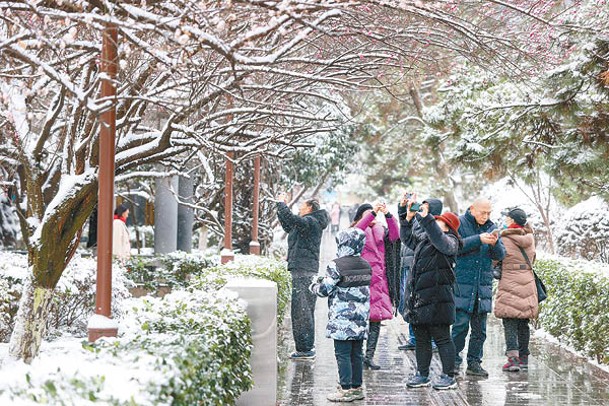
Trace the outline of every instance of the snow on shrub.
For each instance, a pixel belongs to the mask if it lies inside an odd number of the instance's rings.
[[[560,341],[570,346],[589,357],[594,357],[600,363],[609,364],[609,300],[609,266],[598,263],[581,260],[572,260],[557,257],[538,259],[534,267],[548,289],[548,299],[542,303],[540,315],[538,320],[542,328],[554,336]]]
[[[13,204],[11,204],[9,197],[5,194],[4,190],[0,189],[0,248],[5,247],[12,247],[16,246],[21,235],[18,217],[16,210]],[[2,178],[2,170],[0,167],[0,178]]]
[[[598,197],[593,197],[574,206],[567,211],[566,215],[559,228],[555,232],[560,254],[572,257],[609,263],[609,206]]]
[[[200,289],[211,290],[215,290],[224,286],[231,278],[240,277],[252,277],[269,280],[276,283],[278,291],[277,301],[278,325],[281,325],[285,311],[290,300],[291,294],[291,277],[287,269],[287,264],[283,261],[279,261],[266,257],[251,255],[236,255],[233,261],[226,264],[205,269],[202,273],[192,280],[192,286]]]
[[[47,336],[58,336],[65,332],[78,336],[83,337],[87,334],[86,327],[88,320],[92,314],[95,306],[96,262],[94,258],[81,257],[76,255],[68,265],[55,289],[52,303],[47,321]],[[2,252],[3,261],[0,265],[0,342],[7,342],[12,331],[23,287],[23,283],[27,276],[28,271],[27,256],[14,253]],[[119,310],[121,301],[130,296],[128,288],[133,284],[125,278],[125,268],[116,263],[113,266],[113,308]]]
[[[135,283],[152,292],[156,292],[161,286],[167,286],[173,288],[188,286],[191,278],[202,273],[204,269],[218,265],[219,261],[217,256],[209,256],[193,253],[186,253],[180,251],[164,255],[152,257],[132,256],[126,264],[128,270],[127,277]]]
[[[149,297],[125,300],[118,339],[103,339],[94,345],[84,344],[80,349],[70,348],[65,354],[58,351],[45,351],[29,365],[18,363],[0,371],[0,404],[25,403],[28,399],[34,403],[77,405],[99,404],[120,405],[221,405],[234,404],[239,395],[252,387],[251,370],[249,363],[251,351],[251,330],[244,303],[238,300],[236,293],[229,291],[175,291],[162,298]]]

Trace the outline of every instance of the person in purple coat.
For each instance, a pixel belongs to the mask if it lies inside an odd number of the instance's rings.
[[[372,274],[370,286],[370,325],[364,361],[364,367],[374,370],[380,369],[379,365],[373,362],[374,355],[380,333],[381,321],[393,318],[393,308],[389,290],[389,285],[386,271],[385,244],[386,239],[393,243],[399,239],[399,227],[397,221],[388,211],[385,203],[376,203],[374,207],[367,203],[359,206],[355,214],[353,225],[366,233],[366,241],[361,255],[370,265],[372,269]],[[379,212],[384,214],[388,227],[386,228],[375,220]]]

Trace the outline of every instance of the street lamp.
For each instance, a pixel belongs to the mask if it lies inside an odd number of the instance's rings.
[[[114,100],[112,100],[112,105],[100,115],[99,172],[98,223],[97,238],[98,244],[96,296],[95,313],[89,321],[88,326],[88,338],[91,343],[102,337],[116,337],[118,330],[118,324],[111,317],[112,275],[112,238],[114,191],[116,112]],[[100,98],[108,100],[113,99],[116,94],[115,81],[118,69],[118,54],[117,50],[118,30],[117,25],[109,22],[103,32],[101,66],[101,72],[102,76]]]

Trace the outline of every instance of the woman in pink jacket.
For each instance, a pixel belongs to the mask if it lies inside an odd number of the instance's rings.
[[[370,325],[364,362],[364,367],[376,370],[380,369],[379,365],[373,362],[373,358],[376,348],[380,332],[381,321],[391,319],[393,315],[392,303],[389,292],[389,287],[385,262],[385,239],[395,243],[399,238],[399,227],[395,218],[388,212],[385,203],[377,203],[374,207],[368,203],[358,206],[353,225],[366,233],[365,245],[361,256],[369,263],[372,269],[372,276],[370,286]],[[389,228],[384,227],[376,221],[376,217],[380,211],[384,214]]]

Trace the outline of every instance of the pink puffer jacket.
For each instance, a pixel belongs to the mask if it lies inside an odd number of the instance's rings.
[[[389,289],[385,266],[385,252],[384,239],[386,231],[385,227],[377,223],[372,224],[376,217],[370,212],[363,216],[361,220],[354,226],[366,232],[366,242],[361,256],[369,263],[372,269],[372,275],[370,289],[370,321],[377,322],[393,318],[392,306],[389,294]],[[393,242],[399,238],[399,230],[397,220],[393,217],[387,218],[388,228],[388,238]]]

